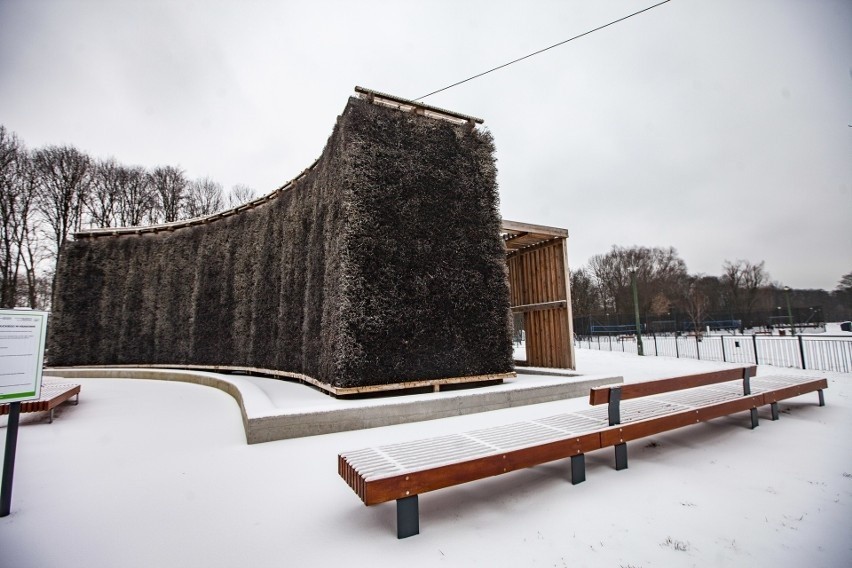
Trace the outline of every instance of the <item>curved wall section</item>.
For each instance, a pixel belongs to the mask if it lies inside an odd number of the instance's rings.
[[[137,234],[97,232],[68,244],[58,264],[53,316],[49,331],[50,365],[161,364],[257,367],[303,374],[334,387],[354,387],[512,372],[512,352],[506,260],[497,205],[496,173],[490,136],[477,130],[352,98],[339,118],[320,160],[285,191],[255,207],[211,222]]]

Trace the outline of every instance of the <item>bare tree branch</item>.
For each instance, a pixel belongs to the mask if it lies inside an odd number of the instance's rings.
[[[155,195],[156,203],[152,217],[152,223],[164,222],[169,223],[181,219],[185,201],[188,183],[182,170],[172,166],[160,166],[149,174],[149,180]]]
[[[227,208],[234,208],[254,200],[257,196],[255,191],[247,185],[239,184],[233,186],[227,198]]]
[[[189,218],[199,217],[212,214],[223,209],[224,205],[223,198],[222,184],[212,181],[208,176],[194,181],[189,184],[185,206],[185,210]]]

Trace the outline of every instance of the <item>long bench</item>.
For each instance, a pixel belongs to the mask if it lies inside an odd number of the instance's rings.
[[[54,409],[61,404],[75,397],[75,406],[79,401],[79,394],[82,387],[78,384],[43,380],[42,382],[39,399],[21,402],[20,413],[43,412],[49,412],[49,423],[52,423],[54,418]],[[10,403],[0,404],[0,416],[9,414],[10,410]]]
[[[756,367],[744,367],[632,384],[593,388],[590,393],[591,409],[462,433],[340,453],[338,457],[338,472],[367,506],[395,500],[397,504],[397,537],[405,538],[419,533],[419,494],[571,457],[571,480],[574,485],[585,480],[585,453],[608,447],[615,447],[616,469],[627,469],[627,442],[641,438],[743,411],[750,411],[752,429],[758,425],[758,407],[770,404],[772,420],[779,419],[778,402],[810,392],[818,391],[820,407],[824,405],[823,390],[827,388],[827,380],[780,375],[753,377]]]

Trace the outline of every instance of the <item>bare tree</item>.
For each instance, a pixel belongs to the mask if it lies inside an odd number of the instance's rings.
[[[621,291],[624,287],[629,285],[629,280],[625,280],[624,275],[620,269],[617,257],[610,253],[592,256],[589,261],[589,270],[595,286],[599,293],[603,309],[612,313],[620,313],[622,308],[619,304],[619,300],[622,296]]]
[[[680,303],[684,311],[690,319],[696,334],[700,334],[704,325],[704,321],[707,315],[710,301],[710,297],[707,289],[710,284],[704,275],[696,275],[685,278],[683,292]]]
[[[746,260],[738,260],[732,263],[726,260],[723,265],[723,273],[721,279],[728,305],[745,319],[749,320],[762,294],[769,283],[769,275],[766,271],[764,261],[754,264]]]
[[[148,222],[153,222],[157,201],[153,186],[143,167],[120,167],[122,189],[119,200],[118,219],[122,226],[138,226]]]
[[[185,210],[189,218],[199,217],[212,214],[223,209],[223,192],[221,184],[214,182],[208,176],[194,181],[189,184],[187,194],[187,198],[185,204]]]
[[[36,179],[30,154],[14,134],[10,134],[0,125],[0,307],[11,307],[25,305],[34,308],[45,307],[40,291],[44,280],[39,274],[49,256],[40,235],[40,220],[36,211]]]
[[[852,271],[842,276],[835,289],[833,295],[849,308],[852,308]]]
[[[239,184],[233,186],[227,198],[227,208],[235,208],[241,205],[249,202],[253,200],[257,197],[256,192],[247,185]]]
[[[89,187],[90,157],[71,146],[50,146],[34,152],[32,160],[36,178],[37,194],[36,205],[48,227],[48,236],[54,245],[54,252],[57,258],[61,255],[64,244],[72,233],[80,229],[84,207]]]
[[[629,269],[634,266],[637,270],[637,286],[639,294],[641,312],[649,313],[659,306],[673,301],[678,295],[682,279],[687,275],[685,263],[678,255],[674,248],[623,247],[613,246],[611,251],[603,255],[594,255],[589,262],[589,270],[601,295],[604,307],[618,313],[627,313],[632,307],[631,279]]]
[[[14,307],[16,300],[16,291],[21,260],[21,245],[29,217],[32,200],[32,192],[27,184],[25,175],[27,156],[26,152],[16,135],[7,131],[4,126],[0,126],[0,307]]]
[[[182,170],[172,166],[160,166],[149,174],[149,180],[156,201],[151,222],[162,222],[169,223],[181,219],[186,197],[188,183]]]
[[[122,166],[113,158],[94,164],[89,198],[86,208],[88,212],[90,224],[95,227],[102,228],[117,226],[117,213],[123,189],[122,184]]]
[[[570,282],[572,305],[572,312],[575,317],[585,316],[595,314],[599,312],[601,308],[598,299],[598,292],[595,286],[592,278],[584,268],[570,271]]]
[[[19,299],[18,305],[24,304],[35,309],[49,308],[49,284],[47,293],[44,292],[45,277],[40,274],[45,268],[45,263],[49,263],[51,259],[51,250],[45,243],[42,228],[42,221],[36,210],[37,188],[37,180],[32,161],[26,154],[21,163],[21,173],[20,180],[23,193],[27,195],[30,202],[29,207],[22,207],[20,219],[22,229],[18,245],[24,276],[26,295],[25,302]],[[53,282],[50,278],[46,282]],[[19,285],[19,296],[21,291]]]

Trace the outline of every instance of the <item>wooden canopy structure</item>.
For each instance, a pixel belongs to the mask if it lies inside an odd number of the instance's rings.
[[[526,361],[517,363],[531,366],[576,369],[573,341],[573,327],[567,253],[568,230],[504,220],[502,224],[509,275],[511,311],[515,314],[522,314],[526,339]]]

